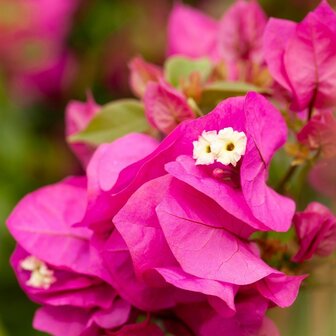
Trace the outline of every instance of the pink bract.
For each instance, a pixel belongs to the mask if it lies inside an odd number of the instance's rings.
[[[155,82],[159,81],[159,79],[163,78],[163,72],[161,68],[150,63],[145,62],[141,57],[136,57],[129,63],[130,73],[130,86],[132,90],[135,95],[141,98],[144,96],[146,90],[147,84],[151,82]]]
[[[197,10],[180,4],[175,6],[170,16],[168,26],[168,55],[178,54],[195,58],[207,56],[216,62],[222,60],[227,63],[229,70],[229,78],[234,79],[239,63],[247,61],[253,63],[260,64],[263,62],[262,51],[262,38],[266,22],[266,17],[262,9],[256,1],[250,1],[240,0],[233,4],[218,22]]]
[[[332,112],[322,112],[321,113],[314,115],[297,135],[298,141],[306,145],[312,150],[320,150],[322,154],[325,159],[330,159],[336,156],[336,119]]]
[[[294,218],[294,223],[299,243],[299,250],[293,258],[294,261],[298,262],[302,262],[305,260],[311,259],[313,255],[326,256],[330,255],[336,248],[336,217],[332,214],[328,208],[317,202],[314,202],[309,204],[305,210],[296,214]]]
[[[122,300],[116,300],[109,309],[101,310],[94,308],[90,310],[86,310],[74,307],[66,306],[62,307],[44,306],[37,310],[34,318],[33,325],[35,329],[48,333],[54,336],[74,335],[79,336],[99,336],[106,333],[107,330],[114,329],[123,325],[127,320],[129,318],[130,308],[129,304]]]
[[[326,1],[323,1],[315,11],[309,13],[301,23],[297,24],[293,22],[279,19],[271,19],[266,27],[264,39],[264,53],[267,64],[270,71],[275,80],[291,93],[292,97],[292,109],[296,111],[302,111],[308,108],[326,108],[334,106],[336,102],[336,83],[334,79],[336,75],[336,15]],[[300,62],[296,59],[300,54]]]
[[[190,187],[168,176],[164,176],[146,183],[135,192],[126,204],[113,219],[116,228],[125,240],[133,260],[135,273],[145,281],[157,286],[162,286],[162,279],[181,289],[202,293],[222,300],[227,312],[235,310],[234,298],[240,286],[252,285],[266,298],[281,306],[287,306],[291,304],[296,296],[302,277],[288,277],[266,265],[260,258],[252,244],[243,238],[239,238],[225,228],[230,225],[231,216],[222,212],[221,217],[207,216],[207,199],[203,198],[202,207],[194,201],[200,196],[197,191],[194,196]],[[137,207],[141,199],[143,206]],[[161,192],[157,193],[159,187]]]
[[[70,101],[66,108],[66,136],[68,137],[76,134],[85,129],[94,116],[98,113],[101,108],[94,100],[91,94],[88,93],[87,102],[83,103],[78,101]],[[89,162],[94,151],[89,145],[81,143],[74,143],[70,142],[70,146],[72,150],[85,167]]]
[[[54,335],[63,335],[68,321],[73,320],[71,327],[76,335],[88,330],[100,328],[112,329],[122,325],[127,321],[130,310],[130,304],[118,297],[117,292],[105,280],[109,280],[109,275],[103,267],[102,261],[96,250],[91,247],[90,242],[92,232],[85,228],[79,227],[73,228],[72,224],[77,222],[85,209],[86,199],[86,181],[82,178],[70,178],[58,184],[43,188],[25,197],[18,205],[8,220],[8,228],[17,241],[18,245],[11,259],[11,264],[15,271],[21,287],[33,301],[43,305],[36,315],[34,324],[37,329],[50,332]],[[27,281],[31,276],[30,272],[22,268],[22,262],[29,256],[33,256],[46,264],[48,270],[53,272],[54,281],[46,288],[32,286]],[[51,322],[52,317],[55,321]]]
[[[156,83],[148,83],[144,97],[145,113],[149,122],[154,128],[159,130],[165,134],[169,134],[177,125],[186,120],[195,119],[195,114],[187,102],[186,97],[168,84],[163,81]]]
[[[250,93],[245,97],[228,99],[219,105],[205,117],[190,121],[186,121],[177,127],[151,154],[139,161],[123,167],[117,178],[112,177],[113,183],[108,182],[110,188],[99,188],[95,190],[104,201],[94,202],[94,206],[88,208],[85,216],[98,223],[104,219],[111,218],[123,205],[132,193],[147,181],[169,173],[171,175],[211,198],[216,202],[228,213],[255,229],[264,230],[287,231],[290,226],[294,211],[294,201],[278,194],[266,185],[267,172],[270,161],[275,151],[283,145],[286,140],[286,126],[280,114],[265,98],[255,93]],[[229,126],[238,131],[244,131],[248,138],[246,153],[236,168],[222,166],[221,169],[227,169],[230,179],[229,184],[213,176],[213,170],[218,166],[196,166],[195,161],[192,157],[193,147],[192,143],[199,137],[204,130],[219,130]],[[97,153],[89,166],[89,185],[91,180],[104,179],[95,165],[106,165],[107,156],[101,160]],[[101,208],[106,208],[108,216],[103,215]]]
[[[226,318],[218,314],[208,305],[204,303],[196,305],[190,305],[178,306],[176,310],[177,316],[182,319],[187,326],[198,336],[220,336],[224,335],[237,336],[245,336],[249,335],[262,336],[279,336],[279,332],[272,322],[266,317],[264,315],[268,305],[254,293],[250,292],[245,294],[246,295],[243,301],[237,305],[237,315],[233,318]],[[190,332],[186,332],[183,336],[188,336]]]
[[[119,295],[135,307],[144,311],[151,312],[174,307],[179,303],[188,303],[202,300],[201,294],[184,291],[171,285],[158,275],[157,279],[158,283],[147,282],[137,276],[133,264],[128,248],[119,232],[116,229],[109,235],[97,236],[96,247],[100,252],[105,262],[105,266],[109,273],[110,277],[110,282],[114,288],[118,291]],[[104,236],[108,238],[102,238]]]
[[[170,15],[168,25],[168,55],[183,55],[196,58],[207,56],[215,60],[218,60],[219,54],[217,47],[217,37],[219,28],[219,24],[213,19],[207,16],[200,11],[184,5],[177,4]]]
[[[148,136],[141,134],[130,134],[118,139],[110,144],[104,144],[98,147],[93,156],[87,168],[88,188],[88,200],[84,217],[80,224],[93,228],[98,231],[110,230],[111,226],[111,219],[116,212],[120,209],[127,200],[129,193],[127,192],[116,195],[110,192],[111,189],[119,178],[121,171],[144,157],[157,148],[158,142],[154,139]]]
[[[226,60],[233,63],[240,61],[250,61],[257,64],[261,64],[263,61],[263,55],[262,51],[264,30],[267,22],[267,18],[263,10],[260,6],[257,1],[253,0],[252,1],[238,0],[235,4],[230,7],[220,20],[219,35],[219,41],[220,55]]]

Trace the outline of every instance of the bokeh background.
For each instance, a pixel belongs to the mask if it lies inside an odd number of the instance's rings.
[[[165,54],[166,24],[173,1],[162,0],[0,0],[0,336],[40,335],[31,326],[35,306],[22,293],[9,266],[9,260],[14,244],[6,229],[5,220],[13,207],[23,195],[43,185],[55,182],[66,176],[81,173],[80,166],[66,145],[64,138],[64,110],[68,101],[74,99],[85,100],[86,90],[91,90],[98,103],[103,104],[116,98],[131,96],[128,86],[128,61],[134,56],[141,54],[145,59],[159,64],[163,62]],[[293,308],[281,311],[273,311],[271,315],[277,323],[284,336],[336,336],[336,320],[335,263],[331,258],[319,271],[324,282],[303,291]],[[261,0],[261,4],[268,15],[300,21],[319,1],[307,0]],[[218,18],[232,2],[227,0],[183,1],[197,7]],[[336,1],[329,1],[331,5],[336,5]]]

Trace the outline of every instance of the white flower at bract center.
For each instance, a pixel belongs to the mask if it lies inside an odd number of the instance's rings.
[[[193,157],[196,161],[196,165],[206,165],[213,164],[215,161],[216,157],[212,151],[211,146],[211,144],[215,141],[216,141],[217,136],[217,132],[215,131],[203,131],[201,136],[199,136],[198,140],[193,142],[194,149],[193,150]]]
[[[215,140],[211,144],[211,152],[216,156],[216,160],[224,165],[233,164],[231,165],[236,166],[237,162],[241,159],[241,156],[245,154],[247,141],[247,138],[244,132],[239,132],[234,130],[230,127],[223,129],[219,131],[217,136]]]
[[[20,266],[23,270],[31,272],[30,278],[26,283],[26,285],[36,288],[48,289],[56,280],[54,276],[54,272],[48,268],[46,264],[42,261],[33,256],[29,256],[20,262]]]

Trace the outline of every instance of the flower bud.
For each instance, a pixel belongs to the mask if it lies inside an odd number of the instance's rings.
[[[194,119],[195,115],[188,103],[186,98],[178,91],[163,81],[157,83],[152,82],[148,86],[144,98],[145,112],[149,122],[152,126],[165,134],[169,134],[178,124],[185,120]]]
[[[101,108],[94,100],[91,94],[88,94],[87,98],[87,102],[72,101],[67,105],[66,110],[66,137],[76,134],[85,129],[94,116],[96,115]],[[72,143],[69,144],[71,148],[74,153],[85,166],[88,162],[94,150],[87,145],[80,143]]]
[[[294,224],[300,247],[298,253],[293,257],[293,261],[298,262],[302,262],[309,259],[314,255],[323,256],[329,256],[336,248],[336,217],[326,207],[321,204],[316,202],[311,202],[303,212],[297,213],[294,217]]]
[[[130,85],[132,90],[134,94],[140,98],[144,96],[146,89],[148,83],[152,81],[156,82],[163,77],[162,70],[157,66],[146,62],[140,57],[136,57],[131,61],[129,65],[130,71]]]

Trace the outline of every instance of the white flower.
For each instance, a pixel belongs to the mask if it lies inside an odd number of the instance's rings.
[[[221,130],[217,133],[216,131],[204,131],[197,141],[193,142],[194,147],[193,156],[196,161],[196,165],[207,165],[212,164],[215,162],[219,162],[225,165],[232,164],[234,167],[245,153],[246,150],[247,138],[244,132],[239,132],[230,127]]]
[[[241,159],[241,156],[245,154],[247,141],[247,138],[244,132],[235,131],[230,127],[219,130],[216,140],[212,142],[211,147],[212,152],[216,155],[216,160],[224,165],[233,164],[231,165],[236,166],[237,162]]]
[[[214,163],[216,158],[214,154],[212,153],[211,146],[212,142],[216,140],[217,135],[217,131],[203,131],[201,136],[199,136],[198,140],[193,142],[194,149],[193,150],[193,157],[196,161],[196,165],[208,165]]]
[[[54,276],[54,272],[48,269],[47,265],[42,261],[33,256],[29,256],[20,262],[20,268],[26,271],[30,271],[31,273],[30,277],[26,283],[26,285],[36,288],[48,289],[56,280]]]

